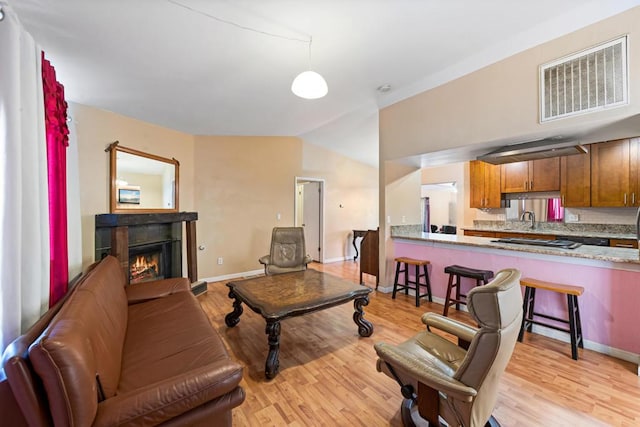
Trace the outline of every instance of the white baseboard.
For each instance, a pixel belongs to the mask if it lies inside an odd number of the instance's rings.
[[[640,355],[635,353],[613,347],[599,343],[594,342],[589,340],[583,339],[584,348],[590,350],[639,365],[638,368],[638,375],[640,375]],[[570,344],[570,338],[568,333],[556,330],[540,325],[533,325],[532,332]]]
[[[353,261],[353,257],[337,257],[333,258],[328,258],[323,261],[323,264],[338,262],[351,261]]]
[[[203,280],[207,282],[216,282],[243,277],[256,276],[254,275],[264,274],[264,269],[257,269],[259,270],[245,271],[247,272],[234,273],[230,274],[198,279]]]

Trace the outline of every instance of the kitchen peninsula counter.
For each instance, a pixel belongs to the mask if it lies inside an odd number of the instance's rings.
[[[388,262],[392,262],[394,257],[407,257],[431,261],[429,271],[434,302],[443,303],[446,293],[448,277],[443,271],[447,266],[456,264],[478,269],[487,269],[496,272],[505,268],[516,268],[521,271],[523,277],[531,277],[540,280],[584,287],[585,291],[579,298],[586,349],[603,353],[638,364],[640,360],[640,341],[634,328],[637,323],[640,304],[640,293],[636,291],[640,280],[640,258],[638,249],[583,245],[574,249],[514,244],[495,242],[496,238],[430,233],[422,233],[418,227],[400,226],[392,228],[393,253],[388,255]],[[567,306],[566,299],[554,292],[542,291],[536,297],[536,309],[556,317],[566,317]],[[568,342],[568,334],[535,325],[535,332]],[[476,282],[464,279],[462,292],[467,292]],[[405,302],[401,294],[399,304]]]
[[[624,263],[640,265],[640,255],[638,249],[583,245],[574,249],[568,249],[530,245],[495,242],[496,238],[430,233],[425,233],[413,231],[399,231],[391,234],[393,240],[408,240],[432,245],[480,247],[485,248],[564,257],[569,257],[603,261],[617,263]]]

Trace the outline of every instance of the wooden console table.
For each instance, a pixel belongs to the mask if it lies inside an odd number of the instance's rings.
[[[361,243],[362,258],[360,262],[360,283],[363,284],[363,273],[374,275],[376,278],[376,289],[378,288],[379,282],[379,229],[374,230],[367,230]]]
[[[363,237],[367,234],[367,230],[353,230],[353,241],[352,243],[354,248],[356,252],[356,255],[354,256],[354,260],[355,262],[359,255],[358,247],[356,245],[356,239],[359,237]]]

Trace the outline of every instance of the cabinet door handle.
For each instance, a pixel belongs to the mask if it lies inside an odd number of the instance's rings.
[[[561,199],[561,203],[564,208],[565,205],[565,196],[566,195],[562,194]]]
[[[634,245],[630,244],[616,244],[615,247],[630,248],[634,248]]]
[[[627,193],[624,193],[624,197],[623,200],[624,206],[627,206]]]
[[[532,189],[534,188],[533,181],[530,181],[530,190],[534,190]]]
[[[528,181],[524,181],[524,187],[525,191],[528,190]]]
[[[632,195],[632,200],[631,205],[634,206],[636,202],[635,199],[635,192],[633,192]]]

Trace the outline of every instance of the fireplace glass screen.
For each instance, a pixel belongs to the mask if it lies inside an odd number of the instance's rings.
[[[136,283],[154,280],[164,279],[162,268],[162,256],[161,252],[150,253],[131,256],[130,263],[130,283]]]

